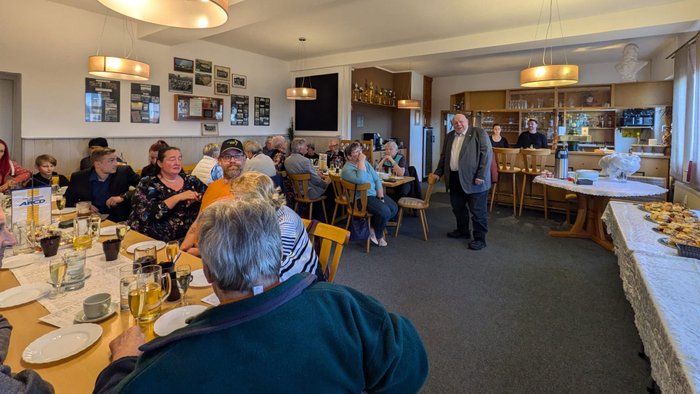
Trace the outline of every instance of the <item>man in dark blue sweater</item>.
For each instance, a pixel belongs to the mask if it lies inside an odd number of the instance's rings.
[[[95,393],[124,393],[217,392],[266,393],[287,392],[310,393],[416,393],[422,387],[428,372],[427,356],[417,331],[406,318],[387,312],[378,301],[347,287],[316,281],[313,274],[297,274],[282,282],[278,281],[282,244],[275,212],[269,202],[256,198],[243,200],[223,201],[212,204],[200,214],[200,249],[204,273],[221,303],[195,317],[189,325],[145,344],[139,327],[131,327],[110,344],[112,363],[103,370],[96,382]]]
[[[548,148],[547,138],[544,134],[537,132],[538,122],[536,119],[530,118],[528,121],[528,131],[520,134],[515,147],[520,148],[532,148],[537,149],[544,148]]]

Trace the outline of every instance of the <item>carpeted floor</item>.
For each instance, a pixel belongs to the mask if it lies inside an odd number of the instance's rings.
[[[633,312],[624,295],[619,275],[616,256],[588,240],[553,238],[547,235],[550,227],[561,227],[563,214],[546,221],[540,211],[524,212],[524,218],[512,218],[512,207],[495,207],[489,218],[488,247],[480,252],[466,249],[466,240],[449,239],[444,235],[456,226],[446,193],[436,193],[427,214],[430,225],[430,241],[423,241],[418,217],[405,217],[398,239],[393,237],[394,228],[390,228],[389,246],[385,248],[372,247],[370,254],[365,254],[363,244],[353,243],[344,252],[335,283],[349,285],[379,299],[388,309],[409,317],[420,332],[429,356],[430,374],[423,389],[424,393],[499,393],[522,392],[553,393],[643,393],[651,381],[648,364],[637,355],[642,346],[633,321]]]

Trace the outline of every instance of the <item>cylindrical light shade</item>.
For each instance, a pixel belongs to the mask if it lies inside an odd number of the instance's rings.
[[[102,4],[115,11],[131,18],[161,25],[183,28],[210,28],[222,25],[228,20],[228,0],[97,0]]]
[[[124,58],[104,56],[89,56],[88,69],[89,74],[101,77],[125,80],[144,81],[148,80],[150,76],[150,66],[146,63],[141,62],[130,59]]]
[[[317,92],[315,88],[299,87],[294,87],[286,89],[286,95],[287,99],[294,100],[316,100],[317,96]]]
[[[403,100],[398,100],[397,104],[397,108],[402,109],[419,109],[421,108],[421,104],[419,100],[405,99],[401,99]]]
[[[520,78],[520,84],[524,87],[546,87],[563,86],[577,83],[579,67],[576,65],[563,64],[565,65],[546,65],[528,68],[521,71]]]

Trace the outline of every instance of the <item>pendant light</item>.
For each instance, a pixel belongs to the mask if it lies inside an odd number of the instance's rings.
[[[552,46],[548,44],[552,21],[553,6],[556,1],[557,15],[559,21],[561,36],[563,42],[563,30],[561,26],[561,19],[559,13],[558,0],[549,0],[549,18],[547,28],[545,34],[545,45],[543,49],[542,62],[542,66],[531,66],[531,58],[527,68],[521,71],[520,76],[520,85],[524,87],[549,87],[570,85],[578,82],[578,74],[579,68],[577,65],[569,64],[565,52],[564,55],[565,64],[553,64],[553,50]],[[542,11],[546,0],[543,0],[535,36],[536,40],[542,15]],[[547,52],[549,49],[549,64],[547,64]]]
[[[286,89],[286,98],[292,100],[316,100],[317,96],[317,92],[316,89],[312,88],[310,78],[309,81],[309,87],[305,87],[304,82],[305,84],[306,77],[303,75],[300,88],[295,86]],[[304,68],[304,44],[307,39],[303,37],[299,37],[299,51],[302,64],[301,70],[305,69]]]
[[[97,54],[88,58],[88,70],[89,74],[99,77],[135,81],[147,81],[150,77],[150,67],[147,63],[129,58],[134,48],[134,39],[133,34],[129,28],[128,20],[124,19],[124,26],[125,32],[128,32],[131,39],[131,47],[128,55],[124,47],[125,56],[121,57],[100,55],[100,48],[108,16],[106,14],[102,30],[97,51]]]
[[[181,28],[211,28],[223,25],[228,19],[229,0],[149,0],[145,1],[123,0],[97,0],[102,4],[111,9],[130,18],[156,24]]]

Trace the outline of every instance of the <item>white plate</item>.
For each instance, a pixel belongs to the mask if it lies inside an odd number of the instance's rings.
[[[208,308],[202,305],[190,305],[171,310],[161,316],[154,324],[154,331],[159,336],[165,336],[178,329],[187,326],[186,320],[198,315]]]
[[[197,288],[209,287],[211,285],[207,280],[204,274],[202,269],[199,269],[191,272],[193,279],[190,284],[190,287]]]
[[[111,303],[109,308],[106,314],[96,318],[90,319],[87,318],[83,310],[80,310],[76,315],[74,321],[77,323],[93,323],[102,321],[112,316],[116,311],[119,307],[119,303]]]
[[[116,225],[114,225],[110,226],[102,227],[100,230],[100,235],[103,236],[109,236],[116,235]]]
[[[2,259],[2,269],[12,269],[21,267],[40,261],[43,257],[43,253],[38,252],[36,253],[26,254],[22,254],[9,257]]]
[[[45,283],[35,283],[33,284],[23,285],[11,288],[0,293],[0,308],[7,308],[27,303],[42,297],[47,294],[52,290],[52,286]]]
[[[78,353],[87,348],[98,340],[102,334],[103,330],[99,325],[89,323],[69,326],[52,331],[40,337],[28,345],[23,352],[22,358],[25,362],[36,364],[49,363],[69,357]]]
[[[54,209],[53,209],[51,213],[54,215],[63,215],[72,213],[76,212],[76,208],[74,207],[67,207],[62,210]]]
[[[136,248],[140,247],[141,246],[147,246],[154,245],[158,251],[159,250],[163,248],[164,248],[166,244],[162,241],[153,240],[151,241],[146,241],[137,243],[129,246],[126,250],[129,253],[133,254]]]

